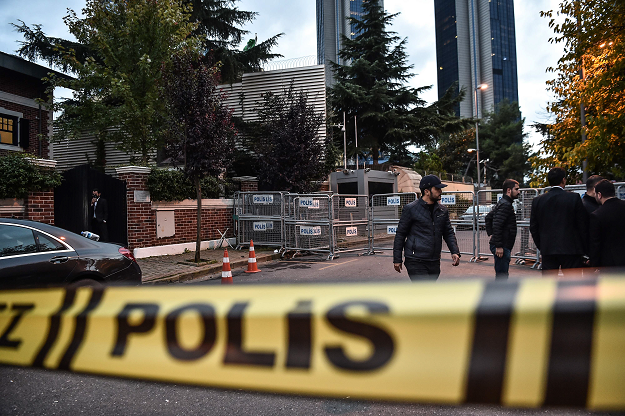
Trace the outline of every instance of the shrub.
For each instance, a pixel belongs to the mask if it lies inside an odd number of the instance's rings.
[[[191,182],[184,174],[181,170],[153,169],[148,177],[147,185],[151,195],[151,199],[155,201],[179,201],[187,199],[196,199],[196,193],[195,188]],[[232,185],[228,182],[212,177],[208,177],[201,181],[202,198],[218,198],[221,196],[226,196],[232,193]]]
[[[62,177],[58,172],[35,165],[29,161],[30,155],[14,152],[10,152],[8,155],[0,157],[0,189],[0,199],[7,198],[24,198],[31,192],[50,190],[61,184]]]

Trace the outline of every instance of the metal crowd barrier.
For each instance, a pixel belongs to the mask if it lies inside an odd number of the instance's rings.
[[[392,250],[396,229],[402,214],[404,207],[417,199],[417,193],[391,193],[389,194],[376,194],[371,196],[371,208],[370,212],[371,218],[370,235],[370,248],[369,253],[374,254],[376,250]]]
[[[369,251],[369,203],[367,195],[335,194],[331,196],[331,204],[332,239],[331,250],[329,258],[337,257],[340,252],[357,251]]]
[[[418,198],[415,193],[376,194],[369,197],[365,195],[345,195],[326,192],[303,194],[293,194],[282,192],[236,192],[235,197],[235,223],[238,247],[249,244],[251,240],[260,245],[279,247],[283,250],[291,250],[327,253],[329,260],[336,257],[343,251],[364,251],[371,255],[377,250],[391,250],[397,225],[404,207]],[[492,256],[489,245],[489,237],[485,230],[485,217],[503,195],[501,188],[474,192],[444,192],[441,201],[448,209],[461,253],[473,256],[472,261]],[[517,237],[511,255],[519,265],[533,260],[533,268],[540,268],[540,254],[535,245],[529,231],[531,209],[533,199],[549,190],[549,188],[522,188],[519,197],[514,203],[517,222]],[[617,197],[625,200],[625,182],[615,183]],[[585,192],[585,185],[570,185],[565,190],[579,193],[581,197]],[[445,243],[442,251],[450,252]]]
[[[473,210],[474,202],[474,192],[452,191],[442,193],[440,203],[446,206],[449,212],[450,220],[455,233],[460,253],[473,256],[475,252],[475,226]],[[443,239],[443,252],[449,253],[450,251],[445,241]]]
[[[259,245],[283,247],[284,237],[284,193],[280,192],[265,192],[258,191],[254,192],[239,192],[235,194],[235,211],[237,238],[237,245],[239,248],[245,245],[249,245],[252,240]]]
[[[328,253],[328,258],[333,258],[332,210],[332,195],[317,193],[313,194],[285,194],[284,239],[284,250],[310,251],[315,252]]]

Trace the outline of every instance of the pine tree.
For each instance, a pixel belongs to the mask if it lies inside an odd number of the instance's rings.
[[[343,46],[339,54],[343,64],[332,63],[336,83],[329,91],[331,106],[336,117],[335,124],[342,123],[344,111],[348,121],[357,118],[359,148],[365,148],[371,155],[376,166],[380,151],[391,151],[398,155],[403,155],[402,148],[409,144],[424,145],[432,142],[439,134],[461,131],[467,122],[456,117],[454,111],[455,105],[463,99],[462,93],[454,97],[451,91],[441,100],[428,106],[418,95],[432,87],[409,88],[406,83],[413,75],[409,72],[413,67],[407,64],[407,56],[405,50],[407,39],[400,39],[395,33],[385,29],[397,14],[388,14],[379,5],[377,1],[364,1],[363,6],[363,14],[360,19],[350,18],[351,23],[358,34],[354,39],[342,38]]]

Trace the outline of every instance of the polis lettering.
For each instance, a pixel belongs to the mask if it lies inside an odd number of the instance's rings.
[[[5,330],[0,337],[0,347],[4,347],[14,349],[18,348],[22,341],[21,339],[9,339],[11,333],[17,326],[19,322],[22,318],[24,314],[32,309],[34,309],[35,305],[31,303],[26,304],[13,304],[11,310],[17,312],[12,318],[12,319],[8,326]],[[7,304],[2,303],[4,304],[0,304],[0,312],[7,308]]]

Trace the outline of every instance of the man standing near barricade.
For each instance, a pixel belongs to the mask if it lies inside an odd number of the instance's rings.
[[[582,198],[582,202],[589,215],[598,208],[600,207],[600,205],[595,198],[595,185],[604,179],[598,175],[593,175],[588,178],[586,185],[586,193]]]
[[[614,185],[609,181],[604,179],[595,185],[595,197],[601,206],[590,215],[590,263],[591,267],[599,267],[603,271],[607,270],[617,272],[621,272],[625,271],[625,201],[616,198]]]
[[[553,187],[546,193],[533,199],[530,219],[530,232],[537,248],[541,251],[543,276],[552,275],[557,276],[560,268],[565,276],[581,276],[581,268],[583,264],[583,255],[587,253],[588,239],[588,215],[578,194],[566,192],[564,188],[566,184],[566,173],[564,169],[557,167],[550,170],[547,177],[549,184]]]
[[[496,279],[507,279],[509,275],[509,266],[511,258],[511,251],[515,243],[517,231],[516,215],[513,205],[513,200],[518,198],[520,192],[518,181],[511,179],[506,179],[503,184],[503,195],[501,199],[494,208],[492,212],[492,235],[490,239],[490,249],[494,256],[494,264]]]
[[[453,261],[453,266],[458,266],[460,259],[460,253],[454,231],[451,224],[447,208],[439,203],[444,185],[436,175],[427,175],[421,179],[420,186],[422,197],[404,207],[397,229],[394,241],[393,255],[394,269],[401,274],[402,268],[402,252],[404,253],[406,269],[411,281],[428,280],[436,280],[440,274],[440,262],[443,237],[450,251]]]

